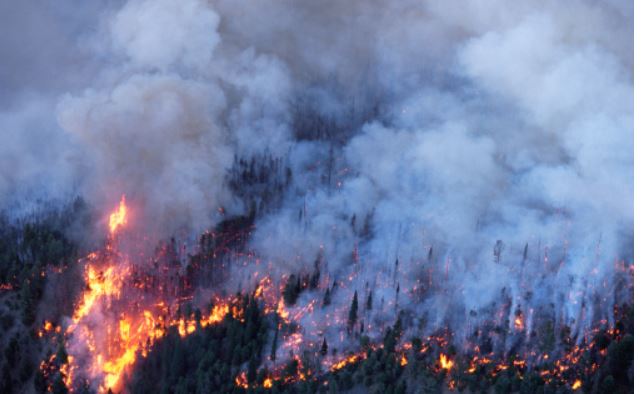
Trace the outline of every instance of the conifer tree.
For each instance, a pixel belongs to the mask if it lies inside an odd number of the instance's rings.
[[[355,290],[349,313],[348,321],[349,329],[351,330],[356,322],[358,317],[358,294]]]
[[[270,360],[274,362],[276,361],[276,354],[278,343],[278,332],[279,334],[278,326],[277,326],[275,331],[271,349]]]
[[[328,346],[326,340],[326,338],[323,338],[323,342],[321,348],[320,353],[323,357],[326,356],[328,350]]]
[[[327,289],[326,289],[323,300],[323,306],[326,306],[331,304],[331,300],[329,288]]]

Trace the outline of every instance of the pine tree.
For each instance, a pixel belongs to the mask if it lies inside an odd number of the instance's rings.
[[[358,295],[356,290],[354,294],[350,310],[348,319],[349,329],[351,330],[356,322],[358,317]]]
[[[398,274],[399,265],[399,261],[398,258],[396,258],[395,263],[394,270],[393,279],[395,282]]]
[[[400,316],[399,316],[395,322],[394,326],[393,327],[393,334],[396,338],[397,340],[400,339],[402,332],[402,322]]]
[[[61,343],[58,348],[56,355],[56,362],[58,365],[58,367],[68,363],[68,355],[65,348],[64,344]]]
[[[319,256],[316,260],[315,264],[315,268],[310,280],[310,285],[308,286],[312,289],[316,289],[318,287],[320,280],[320,261],[321,257]]]
[[[327,355],[328,350],[328,346],[326,340],[326,338],[324,338],[323,341],[321,348],[320,353],[323,357]]]
[[[287,364],[284,371],[285,375],[285,376],[292,377],[296,376],[298,371],[299,363],[297,359],[296,358],[292,358]]]
[[[297,279],[293,274],[290,275],[283,291],[283,297],[286,304],[290,306],[295,304],[297,300],[300,290],[300,278]]]
[[[68,390],[63,380],[62,375],[58,373],[55,378],[52,387],[51,392],[54,394],[64,394],[68,393]]]
[[[257,371],[260,361],[255,357],[251,357],[249,362],[248,367],[247,379],[249,383],[253,383],[256,381],[257,375]]]
[[[372,291],[370,291],[368,295],[367,301],[366,304],[366,310],[372,310],[373,299],[372,298]]]
[[[397,284],[395,299],[395,310],[398,306],[398,302],[400,289],[400,284]]]
[[[370,239],[372,235],[372,228],[371,221],[373,217],[373,212],[370,212],[365,218],[363,227],[361,235],[366,239]]]
[[[34,323],[35,319],[35,311],[37,302],[35,299],[34,293],[32,289],[32,285],[29,281],[22,289],[21,291],[22,313],[23,311],[22,318],[23,322],[27,327]]]
[[[324,295],[323,302],[323,306],[326,306],[331,304],[331,300],[329,288],[327,288]]]
[[[279,332],[278,327],[277,325],[276,330],[273,339],[272,345],[271,349],[270,360],[274,362],[276,361],[276,354],[278,343],[278,334]]]
[[[503,241],[501,240],[497,240],[495,245],[494,248],[494,253],[495,261],[497,264],[501,262],[501,255],[505,247]]]

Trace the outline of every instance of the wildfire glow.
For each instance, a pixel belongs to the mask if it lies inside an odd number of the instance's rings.
[[[100,270],[92,265],[87,265],[85,274],[86,286],[86,291],[83,293],[81,301],[78,305],[73,315],[73,320],[76,324],[83,318],[89,314],[93,307],[96,301],[103,297],[107,297],[118,296],[121,290],[123,276],[127,273],[119,272],[115,266],[110,266],[103,270]]]
[[[341,369],[350,364],[353,364],[360,360],[361,356],[360,354],[355,354],[350,356],[349,356],[337,362],[331,366],[330,370],[333,371],[337,371]]]
[[[448,359],[447,355],[443,354],[440,354],[439,359],[440,367],[445,370],[449,370],[448,371],[454,366],[454,364],[453,360]]]
[[[65,371],[70,386],[72,382],[70,378],[75,370],[82,370],[85,378],[97,383],[98,392],[106,392],[110,389],[116,390],[121,388],[122,378],[134,363],[139,355],[145,357],[148,351],[147,347],[166,334],[169,326],[176,326],[181,337],[194,332],[199,324],[203,327],[221,321],[233,308],[224,300],[217,300],[210,313],[197,322],[194,316],[169,319],[171,309],[166,302],[144,301],[149,294],[144,286],[135,286],[134,275],[135,266],[131,265],[126,255],[119,252],[112,238],[104,251],[91,253],[84,259],[85,269],[85,289],[81,294],[72,316],[72,323],[67,327],[66,335],[72,343],[69,347],[69,364]],[[127,223],[127,207],[123,196],[118,208],[109,216],[109,229],[112,234]],[[79,366],[76,360],[87,358],[78,356],[89,354],[88,365]],[[243,311],[233,310],[235,316],[241,316]],[[44,327],[46,331],[50,329],[51,323],[47,322]]]
[[[578,390],[581,386],[582,385],[581,380],[577,379],[572,385],[572,389],[574,390]]]
[[[126,203],[125,196],[123,195],[118,206],[117,210],[110,214],[109,219],[109,229],[111,234],[115,233],[117,229],[127,224],[127,211],[128,211]]]
[[[235,378],[235,381],[236,385],[245,389],[246,389],[249,387],[249,383],[248,385],[247,380],[245,372],[243,372]]]
[[[514,326],[517,331],[522,331],[524,328],[524,323],[523,319],[521,315],[517,315],[515,319]]]
[[[144,264],[132,264],[128,255],[119,250],[117,241],[113,234],[127,224],[128,207],[123,196],[116,210],[109,215],[109,236],[105,249],[88,254],[81,262],[84,266],[85,287],[79,296],[70,322],[65,329],[46,320],[38,334],[41,338],[50,333],[64,331],[68,354],[68,362],[58,367],[70,392],[86,379],[99,393],[123,391],[124,377],[131,372],[133,366],[140,357],[147,357],[151,345],[168,333],[170,327],[174,327],[182,338],[202,328],[219,323],[229,316],[243,322],[246,316],[239,298],[234,296],[213,297],[211,309],[201,315],[193,313],[185,314],[181,304],[192,299],[191,295],[180,295],[179,288],[169,288],[167,283],[157,284],[155,274],[145,274]],[[268,275],[260,279],[258,273],[254,277],[256,285],[253,296],[261,299],[265,313],[276,314],[281,325],[299,322],[307,316],[313,315],[317,300],[286,306],[282,295],[288,276],[280,277],[280,283]],[[278,364],[261,383],[257,382],[250,387],[268,389],[281,384],[288,384],[315,378],[313,371],[305,369],[299,355],[306,349],[318,352],[318,343],[307,340],[302,331],[287,333],[281,347],[298,360],[298,370],[290,376],[283,375],[284,366]],[[461,366],[460,371],[475,374],[482,370],[494,377],[502,371],[512,368],[519,373],[529,368],[528,364],[535,359],[549,360],[549,354],[537,355],[533,353],[508,361],[493,353],[482,355],[477,345],[467,364],[464,355],[459,359]],[[545,382],[555,377],[574,390],[581,389],[582,382],[569,372],[578,364],[582,354],[593,345],[577,346],[539,372]],[[425,354],[429,349],[447,349],[451,338],[447,335],[435,335],[427,338],[427,342],[418,350],[412,350],[412,344],[406,343],[399,346],[396,360],[401,367],[408,365],[408,352],[415,351]],[[327,356],[322,363],[324,370],[333,373],[368,358],[368,352],[362,350],[356,353]],[[436,371],[444,371],[449,374],[454,367],[454,360],[444,353],[436,352],[438,360],[429,359]],[[55,369],[54,364],[59,363],[53,356],[41,364],[40,369],[47,375]],[[250,388],[245,371],[235,377],[235,383],[240,388]],[[525,329],[524,316],[518,312],[514,319],[514,327],[518,332]],[[346,312],[334,318],[332,324],[345,325]],[[453,391],[456,386],[455,374],[450,374],[447,386]],[[614,338],[618,335],[614,329],[607,332]],[[384,347],[380,344],[370,346],[371,350]]]

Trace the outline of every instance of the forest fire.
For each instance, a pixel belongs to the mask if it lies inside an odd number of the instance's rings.
[[[516,316],[514,323],[514,328],[519,331],[521,331],[524,329],[524,325],[523,318],[520,314]]]
[[[109,215],[109,229],[111,234],[113,234],[120,228],[127,224],[127,207],[126,202],[124,194],[121,198],[118,208],[114,212]]]
[[[172,335],[186,342],[211,327],[215,332],[230,324],[249,327],[259,319],[268,322],[266,330],[273,336],[271,355],[240,364],[232,380],[234,386],[244,390],[281,388],[309,384],[327,386],[339,376],[362,369],[370,370],[389,360],[400,378],[408,366],[440,379],[449,390],[466,387],[483,378],[495,382],[506,376],[514,376],[521,380],[536,378],[547,385],[563,386],[576,391],[592,386],[583,377],[594,375],[610,355],[608,344],[616,344],[624,340],[620,321],[625,318],[625,309],[615,304],[612,320],[602,319],[573,338],[568,326],[560,326],[558,344],[542,352],[537,338],[528,339],[530,330],[538,330],[538,335],[544,338],[545,334],[533,308],[527,309],[527,330],[525,314],[517,307],[512,322],[504,318],[510,309],[509,301],[499,307],[496,320],[485,321],[473,335],[463,338],[447,326],[426,337],[404,335],[404,312],[398,313],[395,326],[378,335],[359,319],[368,320],[373,297],[367,290],[360,304],[357,293],[346,295],[343,303],[331,294],[345,285],[341,282],[333,283],[317,274],[300,276],[261,274],[258,259],[253,277],[253,291],[231,295],[214,289],[208,293],[209,305],[205,308],[191,307],[195,289],[189,277],[171,254],[171,248],[159,247],[149,265],[121,248],[121,242],[130,236],[127,232],[130,211],[123,196],[116,209],[109,215],[109,236],[103,249],[90,253],[80,261],[84,269],[84,287],[67,322],[59,325],[45,319],[36,334],[42,339],[64,336],[66,352],[50,354],[39,365],[50,391],[54,384],[48,377],[59,375],[62,383],[72,392],[88,386],[99,392],[128,392],[132,373],[150,357],[157,357],[156,346]],[[619,288],[632,291],[633,264],[616,263]],[[489,347],[484,335],[493,335],[503,329],[505,342],[498,341]],[[311,286],[325,286],[324,299],[302,297],[316,288]],[[513,351],[503,346],[511,337],[527,341]],[[415,288],[402,293],[397,286],[396,296],[412,297]],[[395,312],[398,300],[381,304]],[[358,337],[354,332],[369,333],[360,337],[360,346],[349,337]],[[255,258],[250,254],[235,254],[240,258]],[[331,332],[337,328],[341,336],[332,336]],[[356,274],[349,274],[356,281]]]
[[[110,235],[104,250],[93,252],[83,259],[85,285],[64,333],[68,355],[65,360],[52,356],[41,364],[40,370],[46,376],[58,369],[66,386],[73,391],[87,382],[101,392],[126,390],[125,376],[132,371],[138,361],[149,356],[156,342],[162,341],[174,329],[179,338],[186,339],[200,330],[222,323],[228,317],[242,325],[255,318],[247,316],[247,298],[240,295],[226,296],[211,295],[211,307],[201,314],[200,310],[181,311],[183,300],[192,300],[192,294],[176,298],[177,290],[171,290],[169,283],[157,282],[157,278],[140,276],[141,266],[133,265],[128,254],[120,250],[118,239],[128,223],[128,209],[124,196],[109,218]],[[257,379],[254,372],[242,369],[235,377],[234,385],[243,389],[260,387],[267,389],[283,385],[302,384],[309,381],[327,384],[327,377],[377,359],[383,351],[395,352],[393,359],[401,371],[410,363],[409,359],[427,361],[426,370],[444,371],[448,376],[447,385],[452,391],[461,384],[460,376],[477,376],[481,372],[494,379],[509,371],[522,377],[536,368],[538,375],[547,383],[560,382],[573,390],[581,389],[583,383],[575,374],[593,373],[599,362],[608,356],[604,349],[600,349],[596,361],[584,371],[580,361],[595,348],[595,336],[602,335],[603,330],[593,330],[584,341],[551,360],[547,353],[539,355],[533,349],[507,358],[502,354],[481,352],[478,344],[470,343],[471,354],[451,356],[443,350],[452,346],[453,334],[446,330],[443,334],[430,336],[418,344],[408,342],[390,348],[387,337],[402,334],[396,328],[379,344],[369,344],[360,351],[327,355],[327,345],[324,340],[322,350],[315,341],[310,341],[301,329],[300,322],[326,307],[314,308],[318,300],[309,300],[298,305],[287,305],[285,297],[295,283],[300,289],[307,285],[309,279],[293,281],[292,277],[282,276],[279,284],[269,275],[258,278],[251,299],[260,303],[264,316],[274,316],[277,322],[274,343],[278,342],[279,330],[286,330],[281,348],[293,357],[290,364],[274,363],[267,374]],[[344,311],[334,317],[334,324],[350,329],[350,321],[358,306],[353,300],[351,313]],[[323,369],[314,371],[301,357],[309,352],[322,359]],[[46,320],[37,335],[45,338],[61,328]],[[513,324],[515,334],[524,331],[525,325],[522,312],[517,312]],[[622,339],[617,330],[610,327],[606,332],[610,341]],[[622,272],[633,273],[622,265]],[[147,283],[156,283],[157,288]]]
[[[235,382],[237,386],[245,389],[249,388],[249,384],[247,382],[246,374],[244,373],[242,373],[235,378]]]
[[[194,316],[175,318],[170,318],[173,307],[179,307],[171,300],[165,301],[154,299],[147,301],[150,294],[132,285],[134,269],[127,256],[118,250],[116,236],[119,231],[123,230],[128,220],[128,209],[123,196],[118,207],[109,217],[110,238],[105,250],[92,253],[84,260],[86,285],[74,312],[66,333],[69,352],[69,380],[71,384],[71,375],[81,371],[83,378],[92,382],[97,381],[99,391],[122,390],[122,375],[129,370],[139,356],[146,356],[149,347],[158,339],[164,336],[170,327],[176,327],[181,336],[189,335],[197,329],[197,325],[203,327],[221,321],[231,310],[236,318],[243,313],[225,300],[217,300],[209,314],[201,317],[200,321],[196,321]],[[44,331],[50,330],[50,323],[45,323]]]
[[[634,390],[634,249],[635,245],[634,162],[634,8],[631,0],[481,2],[415,1],[293,1],[139,0],[95,1],[85,2],[4,2],[0,88],[0,394],[261,393],[628,393]]]
[[[114,247],[116,232],[122,229],[127,222],[127,207],[123,196],[117,209],[109,217],[109,228],[111,237],[108,241],[107,251],[93,253],[88,256],[85,262],[85,275],[86,289],[82,293],[72,317],[72,323],[65,332],[73,343],[69,343],[69,353],[74,356],[70,361],[70,370],[73,374],[82,367],[90,380],[99,379],[99,391],[105,392],[109,389],[117,389],[123,373],[135,360],[140,344],[145,343],[148,337],[155,338],[157,333],[154,322],[147,319],[137,319],[133,316],[128,315],[127,310],[118,311],[114,307],[120,300],[125,290],[124,286],[132,272],[128,262]]]
[[[239,321],[243,321],[243,311],[238,297],[221,298],[214,296],[211,309],[207,313],[196,316],[193,312],[186,316],[171,317],[180,308],[181,300],[159,294],[143,285],[135,285],[136,270],[125,253],[119,250],[117,236],[128,223],[128,208],[123,196],[116,210],[109,215],[110,236],[104,250],[90,253],[82,262],[85,268],[85,290],[81,293],[65,335],[70,356],[64,367],[68,387],[73,390],[75,382],[71,376],[97,383],[98,392],[123,389],[122,376],[131,369],[138,357],[145,357],[155,341],[167,335],[169,329],[175,327],[181,338],[192,334],[198,329],[219,323],[228,315]],[[275,311],[285,323],[289,321],[289,314],[269,277],[264,277],[256,289],[254,295],[266,301],[265,309]],[[45,322],[41,335],[52,330],[51,322]],[[239,376],[236,382],[242,382],[243,377]],[[302,372],[298,379],[304,379]],[[268,379],[264,385],[271,385]]]
[[[330,368],[330,370],[335,372],[336,371],[340,370],[346,366],[350,364],[353,364],[357,362],[364,357],[364,354],[355,354],[347,357],[333,364]]]
[[[454,364],[453,360],[449,359],[446,354],[440,354],[439,359],[439,363],[441,368],[447,371],[451,370],[453,368]]]

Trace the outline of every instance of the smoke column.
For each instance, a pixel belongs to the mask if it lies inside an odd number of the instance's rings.
[[[610,279],[618,262],[632,260],[633,210],[633,114],[632,3],[624,1],[468,1],[454,5],[448,1],[280,1],[132,0],[68,5],[12,5],[0,18],[27,20],[31,35],[15,27],[26,41],[2,37],[0,56],[15,59],[0,66],[0,124],[3,142],[0,147],[0,200],[7,206],[23,206],[42,199],[63,199],[77,192],[105,213],[125,194],[136,212],[135,227],[158,241],[179,233],[189,240],[221,221],[221,215],[255,215],[255,229],[247,247],[266,263],[259,267],[233,266],[227,290],[252,289],[257,284],[251,268],[274,276],[321,271],[321,288],[301,294],[300,306],[319,299],[335,283],[333,315],[346,318],[354,290],[363,298],[372,291],[374,307],[365,322],[372,336],[395,321],[400,310],[406,310],[416,332],[428,332],[444,325],[455,328],[462,341],[472,328],[497,312],[496,300],[507,300],[510,325],[523,313],[528,333],[538,313],[570,326],[575,334],[599,319],[612,320],[606,309],[587,301],[603,297],[610,306],[620,297]],[[268,192],[233,187],[232,182],[239,160],[277,159],[290,174],[270,173],[262,182]],[[317,309],[301,320],[306,338],[340,347],[342,327],[322,322],[328,312]],[[38,53],[42,59],[31,58],[23,53]],[[277,194],[269,187],[285,184]]]

